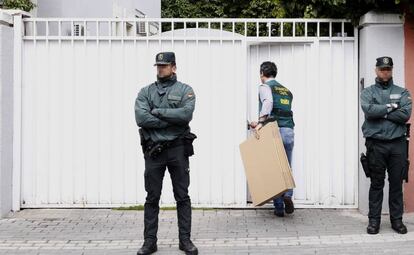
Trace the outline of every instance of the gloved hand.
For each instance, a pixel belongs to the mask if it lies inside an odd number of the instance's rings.
[[[398,103],[389,103],[391,104],[386,104],[387,108],[387,111],[390,112],[391,112],[401,107],[400,106]]]

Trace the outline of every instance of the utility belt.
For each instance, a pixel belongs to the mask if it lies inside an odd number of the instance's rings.
[[[272,113],[272,114],[275,118],[280,117],[293,117],[293,112],[290,110],[285,110],[278,108],[273,108]]]
[[[402,136],[402,137],[395,138],[390,140],[384,140],[368,137],[367,136],[366,141],[374,143],[391,143],[395,142],[406,141],[407,137],[406,136]]]
[[[400,137],[390,140],[383,140],[372,138],[366,138],[367,143],[368,142],[372,144],[367,149],[367,154],[361,153],[360,160],[363,170],[367,178],[370,178],[372,175],[372,166],[368,163],[371,161],[376,159],[370,159],[371,154],[373,149],[372,146],[376,143],[385,143],[402,142],[406,142],[407,150],[407,158],[405,163],[404,166],[402,179],[406,181],[408,184],[409,170],[410,162],[408,158],[409,153],[408,152],[409,145],[410,131],[410,124],[406,124],[407,128],[407,132],[406,132],[405,136]]]
[[[193,141],[198,137],[192,133],[188,133],[177,138],[171,141],[154,142],[150,139],[146,140],[145,139],[142,133],[142,130],[140,129],[141,144],[143,153],[145,158],[150,158],[155,159],[164,151],[168,149],[183,146],[185,151],[185,156],[189,157],[194,155]]]

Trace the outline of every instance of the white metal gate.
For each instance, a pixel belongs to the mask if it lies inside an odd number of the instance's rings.
[[[145,19],[129,20],[107,19],[24,19],[16,36],[16,52],[22,55],[15,72],[21,74],[21,82],[16,74],[16,98],[15,117],[21,115],[15,126],[15,134],[22,148],[15,156],[15,183],[22,191],[14,196],[22,208],[45,207],[110,207],[145,203],[143,179],[144,163],[141,154],[137,129],[134,118],[133,103],[140,88],[152,82],[156,75],[152,66],[156,52],[173,50],[177,53],[178,79],[193,86],[197,96],[196,111],[191,126],[197,135],[195,156],[191,158],[191,176],[190,195],[195,206],[246,206],[246,182],[237,145],[246,138],[246,119],[256,116],[257,102],[258,68],[263,60],[274,60],[279,66],[278,79],[293,91],[296,126],[296,143],[293,167],[298,187],[294,196],[301,206],[326,207],[355,207],[357,203],[357,80],[356,37],[345,35],[345,20],[314,20],[166,19]],[[161,204],[169,205],[174,203],[169,175],[166,174]],[[328,24],[330,30],[325,38],[321,33],[324,24]],[[341,24],[340,34],[334,34],[334,24]],[[285,32],[290,23],[290,36]],[[310,35],[312,24],[314,33]]]
[[[303,207],[354,207],[357,202],[356,194],[358,187],[358,118],[358,102],[357,77],[357,57],[355,53],[355,45],[353,40],[318,40],[320,41],[269,43],[250,46],[250,84],[257,84],[258,67],[263,61],[270,60],[275,62],[278,66],[278,73],[277,80],[290,89],[293,94],[293,108],[295,125],[295,142],[292,166],[297,187],[294,192],[295,202]],[[250,116],[257,114],[257,86],[253,86],[250,92],[252,105]]]

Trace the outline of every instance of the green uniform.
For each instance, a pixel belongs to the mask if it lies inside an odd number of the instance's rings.
[[[190,133],[189,123],[192,119],[196,98],[193,90],[190,86],[178,81],[175,75],[166,81],[158,81],[147,86],[141,89],[135,102],[135,116],[137,125],[143,129],[145,139],[150,139],[154,142],[171,141],[186,133]]]
[[[411,115],[412,103],[411,97],[409,91],[406,89],[395,85],[391,79],[388,83],[379,82],[377,79],[375,84],[363,90],[361,94],[361,106],[365,116],[365,121],[362,127],[362,131],[365,138],[372,138],[380,140],[394,140],[392,139],[403,137],[406,132],[406,128],[405,124],[409,119]],[[391,103],[396,103],[400,105],[398,109],[391,111],[387,104]]]
[[[293,118],[292,106],[293,96],[291,92],[285,87],[275,80],[271,79],[265,83],[270,87],[272,93],[273,101],[273,108],[270,116],[277,120],[278,126],[281,127],[294,128],[295,124]],[[259,100],[260,107],[261,109],[261,103]]]

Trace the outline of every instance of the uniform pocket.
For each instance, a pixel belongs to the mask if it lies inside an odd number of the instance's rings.
[[[169,105],[175,108],[179,106],[181,102],[181,98],[182,99],[180,95],[171,94],[167,97]]]

